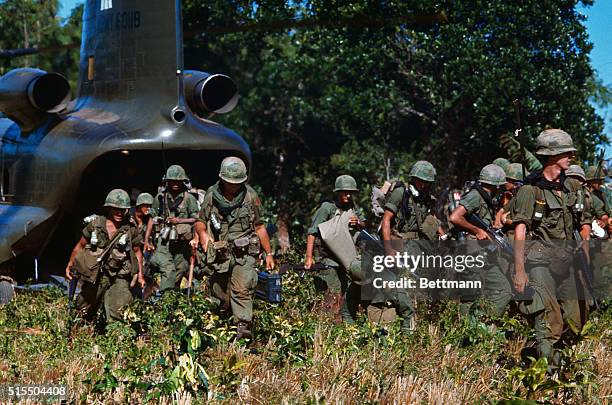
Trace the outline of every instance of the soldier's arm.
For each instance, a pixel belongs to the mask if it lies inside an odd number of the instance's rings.
[[[306,256],[304,266],[306,270],[310,269],[310,268],[314,262],[313,259],[313,253],[315,240],[316,236],[311,234],[310,233],[307,237]]]
[[[145,280],[144,281],[143,262],[143,257],[141,249],[139,244],[134,244],[136,245],[133,245],[132,249],[137,259],[138,267],[138,280],[141,285],[142,288],[144,288],[144,284]]]
[[[466,208],[462,205],[458,205],[453,211],[450,216],[449,219],[454,225],[467,231],[471,234],[476,236],[478,240],[483,240],[488,239],[487,233],[483,230],[467,221],[465,217],[468,213]]]
[[[78,252],[84,248],[86,247],[87,241],[84,236],[81,236],[81,238],[77,243],[73,249],[70,256],[68,263],[65,270],[65,277],[69,280],[73,279],[72,278],[71,272],[70,270],[73,265],[75,256],[76,256]]]
[[[204,252],[206,253],[209,240],[207,232],[206,225],[203,221],[199,220],[194,225],[195,234],[194,239],[197,243],[199,242]]]
[[[275,265],[270,242],[269,236],[265,227],[263,224],[260,224],[255,227],[255,231],[259,238],[263,249],[266,254],[266,268],[270,270],[274,268]]]
[[[381,226],[381,230],[384,246],[386,251],[388,255],[395,255],[395,252],[392,247],[390,242],[391,238],[391,222],[395,215],[395,213],[389,209],[385,209],[384,212]]]
[[[527,228],[525,223],[518,223],[515,228],[514,239],[514,272],[513,281],[515,290],[519,293],[523,293],[529,280],[525,270],[524,259],[525,246],[526,232]]]
[[[153,219],[150,219],[147,224],[147,228],[145,233],[144,246],[145,251],[155,250],[153,246],[149,244],[150,237],[152,232],[153,224]]]

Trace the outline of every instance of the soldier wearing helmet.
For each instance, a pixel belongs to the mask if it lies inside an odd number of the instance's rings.
[[[495,164],[488,164],[481,170],[477,182],[475,182],[471,190],[464,195],[455,209],[451,214],[449,219],[456,226],[468,232],[471,239],[484,241],[489,239],[487,232],[468,220],[471,215],[476,215],[489,227],[495,226],[495,219],[499,209],[496,199],[501,189],[505,190],[507,182],[507,174],[502,168]],[[493,305],[494,310],[500,315],[512,298],[512,289],[502,264],[496,256],[492,255],[487,258],[487,267],[484,276],[484,294]],[[463,302],[462,309],[466,312],[471,311],[473,301],[479,297],[481,291],[466,291],[461,298]],[[475,272],[465,271],[459,275],[468,279],[480,279],[480,275]]]
[[[142,242],[144,245],[144,240],[146,229],[150,216],[150,210],[153,204],[154,200],[153,196],[148,193],[141,193],[137,196],[136,203],[133,213],[133,217],[138,227],[138,229],[142,236]]]
[[[548,359],[550,365],[559,357],[554,354],[554,345],[560,340],[564,327],[564,318],[580,329],[586,320],[575,297],[565,296],[566,291],[576,290],[574,270],[571,266],[573,259],[574,251],[571,247],[567,247],[560,241],[574,239],[574,230],[582,235],[590,233],[589,225],[578,223],[572,207],[579,203],[577,193],[568,189],[565,183],[565,174],[569,169],[576,150],[569,134],[559,129],[548,129],[541,132],[537,138],[537,154],[543,162],[543,169],[532,173],[518,192],[509,215],[515,227],[513,284],[516,293],[523,294],[528,286],[534,290],[527,301],[520,302],[520,310],[530,316],[534,322],[538,355]],[[529,238],[534,247],[526,248],[524,241]]]
[[[85,225],[79,242],[75,245],[66,268],[66,278],[70,280],[77,275],[83,281],[81,291],[77,299],[77,309],[82,312],[85,319],[90,321],[94,319],[99,307],[103,302],[107,321],[121,320],[121,309],[132,301],[132,295],[130,289],[130,283],[136,273],[138,282],[144,288],[144,278],[142,274],[142,253],[140,247],[141,239],[135,225],[130,219],[128,212],[130,205],[130,200],[126,191],[119,189],[114,189],[107,195],[104,206],[106,210],[105,215],[93,215],[84,219]],[[91,263],[98,263],[94,267]]]
[[[492,163],[502,168],[507,175],[508,173],[508,171],[511,165],[511,163],[508,159],[501,157],[497,158],[492,162]]]
[[[603,169],[596,166],[589,166],[586,171],[585,176],[587,186],[591,193],[593,200],[593,214],[598,223],[601,228],[606,229],[611,212],[606,199],[602,190],[602,186],[605,179],[605,173]]]
[[[382,237],[385,242],[394,239],[400,239],[404,241],[424,239],[437,240],[439,235],[443,234],[440,221],[433,215],[433,211],[435,199],[430,191],[431,187],[435,180],[436,171],[433,165],[427,161],[418,161],[412,167],[409,174],[409,182],[405,184],[397,182],[384,205],[384,212],[381,227]],[[396,251],[391,247],[390,243],[386,243],[385,247],[392,256]]]
[[[319,226],[335,217],[343,215],[349,215],[348,227],[353,231],[364,227],[364,222],[354,202],[353,197],[358,190],[357,183],[351,175],[341,175],[336,178],[333,190],[335,197],[333,201],[324,200],[313,215],[311,225],[307,231],[307,243],[304,267],[309,270],[315,262],[324,265],[325,269],[318,271],[314,278],[317,291],[325,294],[325,308],[335,316],[339,316],[342,303],[342,298],[347,289],[349,281],[346,272],[342,267],[339,260],[328,248],[321,238]]]
[[[181,280],[188,270],[189,259],[192,253],[189,243],[193,236],[193,226],[198,214],[198,206],[196,198],[188,191],[189,180],[183,168],[178,165],[173,165],[168,168],[164,178],[164,187],[153,201],[149,213],[155,221],[148,221],[144,243],[145,251],[154,251],[151,261],[151,265],[159,269],[161,274],[160,281],[160,292],[176,288],[180,285]],[[156,230],[155,245],[151,242],[151,238],[155,224]]]
[[[195,226],[196,235],[192,241],[192,246],[200,245],[206,254],[206,268],[212,273],[209,279],[210,286],[213,296],[219,300],[224,311],[231,310],[237,329],[236,339],[252,337],[251,326],[253,314],[253,301],[258,275],[255,267],[262,247],[264,252],[266,269],[270,270],[274,268],[275,264],[268,234],[262,218],[261,202],[255,190],[247,184],[247,167],[240,157],[227,157],[221,162],[218,182],[207,190]]]

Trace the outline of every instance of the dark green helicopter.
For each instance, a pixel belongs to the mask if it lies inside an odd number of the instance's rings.
[[[0,118],[0,272],[18,277],[31,276],[33,268],[43,261],[45,268],[59,266],[66,260],[84,216],[98,211],[107,192],[122,187],[133,194],[139,191],[155,192],[167,165],[180,164],[186,169],[194,184],[204,188],[216,180],[220,160],[229,155],[242,156],[250,165],[251,153],[248,145],[238,134],[206,118],[212,114],[231,112],[238,100],[237,86],[228,76],[183,69],[183,38],[180,0],[86,0],[84,12],[77,98],[71,101],[69,84],[62,75],[29,68],[13,69],[0,78],[0,111],[8,118]]]

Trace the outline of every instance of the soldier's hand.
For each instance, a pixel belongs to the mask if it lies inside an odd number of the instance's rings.
[[[171,217],[166,220],[167,224],[171,225],[175,225],[179,223],[179,218],[173,217]]]
[[[199,242],[196,238],[194,238],[189,241],[190,248],[195,251],[198,248]]]
[[[139,273],[138,274],[138,282],[141,288],[145,288],[146,282],[146,281],[143,274]]]
[[[71,266],[70,264],[66,267],[65,272],[65,278],[70,281],[72,280]]]
[[[155,250],[155,247],[151,244],[149,242],[145,242],[144,246],[144,250],[147,251],[151,251],[151,252]]]
[[[513,281],[514,287],[517,293],[523,293],[529,281],[528,277],[525,271],[521,271],[516,271],[513,277]]]
[[[485,230],[479,229],[475,236],[476,236],[477,240],[485,240],[489,239],[489,237],[487,233],[484,231]]]
[[[271,255],[266,255],[265,262],[266,260],[266,269],[269,270],[273,270],[275,266],[275,264],[274,257]]]
[[[349,225],[350,227],[361,228],[363,227],[363,223],[361,222],[357,216],[354,216],[349,219]]]
[[[314,263],[312,256],[307,256],[304,263],[304,268],[307,270],[309,270],[312,266]]]

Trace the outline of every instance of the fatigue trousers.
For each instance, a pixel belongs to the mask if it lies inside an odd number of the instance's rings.
[[[130,288],[130,280],[118,277],[112,277],[105,273],[101,275],[96,283],[92,283],[84,282],[80,293],[77,297],[76,307],[79,312],[83,313],[83,318],[89,321],[94,320],[99,307],[103,302],[107,321],[114,321],[122,319],[122,308],[132,302],[133,298]]]
[[[390,289],[375,289],[371,281],[366,283],[363,286],[351,281],[348,286],[344,294],[344,298],[341,313],[343,321],[348,323],[352,323],[356,320],[358,307],[361,302],[365,305],[372,304],[386,304],[388,301],[395,309],[397,314],[401,319],[401,328],[402,332],[407,333],[413,329],[413,321],[414,311],[409,293],[404,288]],[[400,277],[392,271],[385,271],[379,276],[386,281],[392,281],[399,280]]]
[[[484,285],[483,284],[484,294],[487,302],[491,304],[495,316],[502,316],[506,308],[513,298],[513,289],[510,277],[510,261],[503,257],[497,257],[494,263],[486,267],[483,277]]]
[[[574,270],[570,269],[564,274],[556,274],[552,272],[548,264],[536,264],[527,266],[529,285],[534,291],[533,300],[520,302],[520,311],[533,318],[538,354],[540,358],[547,358],[549,363],[553,363],[554,346],[560,339],[564,330],[564,323],[573,325],[580,330],[585,322],[588,315],[584,309],[584,302],[577,299],[577,288]]]
[[[221,301],[222,308],[226,310],[230,308],[236,322],[251,322],[253,315],[253,302],[255,290],[257,285],[258,277],[255,267],[256,259],[249,254],[237,259],[231,255],[227,262],[215,265],[223,268],[228,266],[230,270],[223,272],[216,271],[209,279],[210,287],[213,295]]]
[[[180,240],[176,241],[158,242],[154,256],[151,263],[158,268],[161,274],[160,285],[159,289],[161,292],[178,287],[183,276],[188,272],[189,266],[189,261],[191,254],[191,250],[188,241]]]
[[[328,267],[315,273],[314,277],[315,289],[319,292],[329,292],[335,294],[344,294],[349,284],[349,280],[344,270],[336,263]]]

